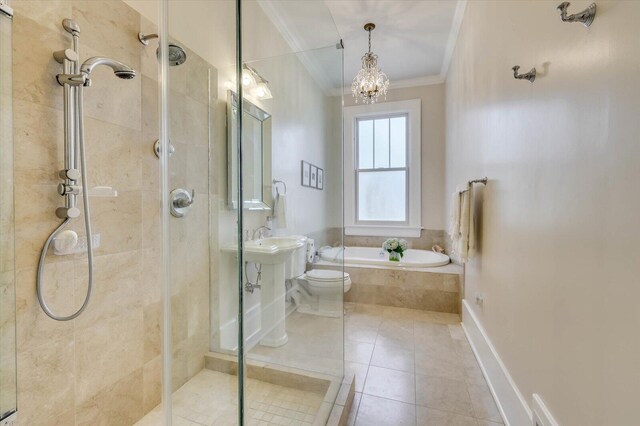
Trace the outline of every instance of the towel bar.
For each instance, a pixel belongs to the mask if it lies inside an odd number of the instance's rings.
[[[488,179],[489,178],[485,177],[481,179],[477,179],[471,180],[468,182],[469,184],[480,183],[486,186]]]
[[[274,181],[272,181],[275,187],[276,191],[277,194],[279,195],[286,195],[287,191],[286,183],[283,181],[275,179],[272,180]],[[284,192],[281,194],[280,193],[279,189],[278,184],[282,184],[284,188]]]
[[[473,184],[478,183],[485,185],[487,184],[488,179],[486,176],[485,178],[470,180],[468,182],[469,186],[470,187],[462,191],[459,191],[459,194],[461,194],[469,190]]]

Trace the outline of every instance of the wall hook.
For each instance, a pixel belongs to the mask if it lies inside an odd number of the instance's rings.
[[[535,67],[531,69],[528,73],[522,74],[518,74],[518,72],[520,68],[521,67],[517,65],[512,68],[514,72],[514,78],[517,79],[522,79],[530,81],[532,83],[534,82],[536,78],[537,72]]]
[[[590,4],[586,9],[579,13],[567,16],[567,10],[570,4],[569,2],[563,2],[556,8],[560,11],[561,17],[562,22],[578,22],[583,23],[584,27],[589,27],[595,19],[596,11],[596,4],[594,3]]]

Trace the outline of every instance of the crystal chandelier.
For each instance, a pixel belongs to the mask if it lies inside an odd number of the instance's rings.
[[[378,55],[371,52],[371,32],[376,26],[372,23],[367,23],[363,28],[369,33],[368,38],[369,42],[368,44],[369,50],[362,58],[362,67],[354,78],[352,85],[352,93],[357,103],[360,99],[365,103],[375,103],[380,95],[384,95],[386,100],[386,94],[389,84],[389,80],[385,73],[377,66]]]

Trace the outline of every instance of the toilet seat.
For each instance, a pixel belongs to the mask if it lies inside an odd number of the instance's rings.
[[[351,280],[348,273],[336,270],[318,269],[307,271],[302,278],[305,279],[310,287],[314,287],[320,289],[338,289],[342,287],[346,293],[351,287]]]
[[[336,270],[324,269],[314,269],[306,272],[305,277],[312,280],[322,282],[339,282],[350,277],[348,273]]]

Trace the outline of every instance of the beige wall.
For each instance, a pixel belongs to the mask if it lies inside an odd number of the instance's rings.
[[[640,203],[635,196],[640,175],[639,112],[640,86],[637,81],[640,58],[637,47],[640,1],[598,1],[598,15],[590,28],[560,22],[554,1],[469,1],[447,82],[446,194],[452,193],[457,183],[487,175],[490,183],[477,191],[479,249],[477,257],[466,266],[466,295],[527,403],[534,392],[539,393],[561,425],[637,425],[637,403],[640,390],[640,344],[637,337],[640,324],[638,302],[640,298],[637,232]],[[540,73],[535,83],[514,80],[511,67],[517,64],[526,70],[535,65]],[[477,292],[484,294],[484,308],[472,303]],[[571,5],[572,12],[582,10],[589,2],[581,1]]]
[[[151,148],[158,137],[158,96],[156,46],[143,47],[136,38],[138,31],[155,32],[157,28],[121,1],[15,1],[13,82],[16,207],[18,401],[21,424],[131,424],[160,402],[161,378],[161,244],[159,182],[159,163]],[[109,185],[118,190],[118,198],[91,198],[93,232],[101,234],[101,246],[95,250],[93,295],[87,310],[73,322],[56,322],[45,316],[36,299],[35,270],[42,245],[59,222],[54,213],[63,200],[56,192],[57,172],[63,167],[62,90],[53,77],[61,71],[51,52],[70,46],[70,37],[60,26],[61,19],[72,17],[81,27],[81,59],[100,54],[120,60],[140,71],[134,80],[117,80],[109,69],[95,69],[92,86],[85,89],[85,122],[89,185]],[[215,180],[208,181],[210,141],[214,159],[218,157],[224,140],[209,138],[209,78],[216,87],[216,69],[187,49],[188,59],[181,67],[170,67],[171,141],[177,149],[169,164],[170,186],[197,190],[193,211],[185,220],[171,219],[172,257],[172,298],[173,384],[175,389],[203,367],[209,340],[209,243],[208,238],[209,204],[207,194],[216,205]],[[87,276],[86,255],[58,256],[48,254],[45,274],[46,297],[57,313],[68,314],[78,308],[85,295]],[[70,226],[84,236],[82,219]]]
[[[442,233],[432,231],[442,231],[445,226],[444,166],[445,144],[445,84],[441,84],[394,89],[388,92],[386,99],[380,103],[416,99],[421,99],[421,116],[422,194],[422,225],[424,229],[420,239],[408,239],[412,247],[430,249],[433,244],[443,244]],[[385,238],[372,239],[368,237],[363,238],[350,236],[346,238],[347,245],[379,245]],[[345,95],[345,107],[356,105],[355,100],[351,95]]]

